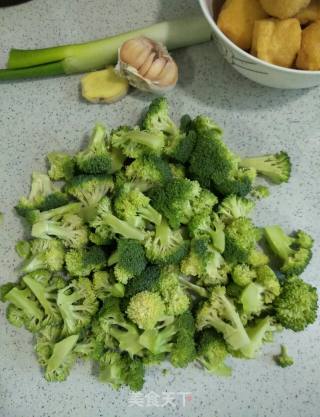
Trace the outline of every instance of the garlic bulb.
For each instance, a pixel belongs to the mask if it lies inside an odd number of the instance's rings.
[[[176,85],[178,78],[178,67],[164,46],[146,37],[139,37],[128,40],[124,43],[119,50],[119,56],[117,68],[122,75],[126,77],[131,85],[143,91],[162,92],[171,89]]]

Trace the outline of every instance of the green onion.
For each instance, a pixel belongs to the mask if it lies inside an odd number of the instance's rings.
[[[119,47],[127,40],[139,36],[146,36],[156,41],[164,44],[170,50],[202,43],[210,40],[211,36],[211,31],[209,25],[203,17],[198,16],[162,22],[151,26],[111,37],[82,44],[70,45],[65,45],[49,48],[34,50],[27,50],[11,49],[7,65],[7,69],[0,70],[0,80],[10,80],[24,78],[31,78],[52,76],[64,74],[72,74],[86,72],[99,69],[117,62],[117,56]]]

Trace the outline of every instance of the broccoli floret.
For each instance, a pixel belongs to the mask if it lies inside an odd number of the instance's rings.
[[[209,239],[211,247],[221,253],[225,251],[225,235],[224,230],[225,226],[217,214],[218,213],[207,214],[206,210],[201,214],[197,214],[192,218],[188,224],[188,229],[192,237],[198,239]]]
[[[134,160],[131,164],[126,167],[126,175],[129,180],[135,184],[141,191],[145,191],[157,185],[162,185],[172,178],[172,175],[169,163],[156,155],[148,154]]]
[[[198,355],[197,360],[211,373],[220,376],[231,376],[232,372],[231,368],[225,364],[225,360],[229,354],[227,346],[222,336],[212,329],[206,329],[200,336],[199,344],[197,353]]]
[[[120,239],[118,242],[117,249],[110,257],[108,261],[109,266],[116,264],[114,268],[114,273],[116,278],[120,283],[125,284],[132,278],[141,274],[141,273],[146,267],[147,262],[146,260],[144,248],[142,244],[135,240],[127,239]]]
[[[56,303],[58,290],[64,288],[66,284],[64,279],[59,276],[52,276],[48,271],[44,270],[39,270],[26,275],[22,279],[23,281],[32,292],[38,301],[41,305],[46,315],[45,319],[45,323],[52,324],[58,323],[62,321],[58,308]]]
[[[61,220],[63,216],[71,214],[75,214],[80,215],[82,214],[82,207],[81,203],[70,203],[63,206],[45,211],[41,212],[38,210],[30,210],[26,215],[26,219],[28,223],[33,224],[37,222],[52,220]]]
[[[161,298],[159,294],[153,292],[147,291],[143,291],[133,296],[130,300],[129,304],[127,308],[127,314],[130,319],[131,320],[138,325],[139,328],[147,330],[155,327],[158,322],[163,320],[165,313],[165,305]]]
[[[183,239],[181,232],[178,230],[173,231],[169,226],[165,220],[162,220],[161,224],[157,225],[155,231],[149,232],[145,242],[146,258],[152,263],[162,265],[179,263],[186,255],[189,247],[189,242]]]
[[[227,281],[227,276],[223,270],[224,260],[219,252],[211,248],[208,239],[203,238],[201,239],[193,239],[191,243],[191,249],[189,255],[182,260],[181,265],[181,272],[186,275],[198,277],[198,284],[210,285],[225,284]]]
[[[253,169],[242,168],[238,168],[230,172],[229,176],[227,176],[223,182],[219,183],[214,183],[214,187],[217,191],[223,195],[228,195],[232,194],[244,197],[251,192],[254,183],[256,178],[256,171]]]
[[[165,138],[162,132],[154,130],[148,131],[144,130],[140,130],[138,127],[132,128],[126,126],[122,126],[117,129],[113,131],[112,130],[111,139],[112,146],[116,148],[120,148],[123,153],[128,157],[133,158],[137,158],[143,155],[143,154],[152,153],[159,155],[161,154],[165,144]]]
[[[30,193],[28,197],[22,197],[15,208],[17,212],[20,216],[26,217],[29,211],[37,209],[38,210],[48,210],[56,208],[64,205],[68,203],[68,199],[66,195],[53,185],[48,175],[36,172],[33,172],[32,177],[31,189]]]
[[[201,189],[200,192],[199,196],[194,200],[193,199],[192,205],[193,213],[196,215],[211,215],[213,211],[213,207],[218,203],[218,198],[210,191],[206,189]]]
[[[185,167],[181,164],[177,164],[171,163],[169,164],[172,176],[172,178],[185,178],[186,176],[186,172]]]
[[[239,315],[233,303],[226,295],[226,288],[218,286],[213,288],[210,298],[201,306],[197,313],[196,325],[198,330],[208,327],[214,327],[218,332],[222,333],[225,340],[232,349],[237,350],[247,345],[250,341],[245,329],[244,328]]]
[[[123,167],[126,160],[126,157],[120,149],[115,148],[111,148],[110,151],[112,160],[111,173],[112,174],[118,173]]]
[[[50,178],[56,181],[60,180],[64,180],[69,181],[73,177],[75,165],[74,158],[65,153],[57,152],[50,152],[47,156],[50,166],[48,173]]]
[[[79,337],[79,335],[71,335],[56,343],[52,345],[51,350],[51,355],[47,360],[45,372],[45,379],[50,382],[56,381],[60,382],[66,380],[70,373],[71,369],[74,364],[76,360],[77,356],[73,351]]]
[[[91,226],[96,228],[96,232],[106,237],[114,238],[115,235],[120,235],[128,239],[140,240],[144,240],[145,236],[145,232],[136,228],[132,226],[128,223],[118,218],[112,213],[110,200],[105,197],[99,202],[97,209],[97,215],[91,223]]]
[[[241,354],[246,358],[251,359],[255,358],[258,354],[263,344],[264,343],[269,341],[271,336],[273,332],[277,330],[274,325],[271,317],[268,316],[262,319],[257,319],[254,323],[247,327],[246,326],[246,331],[250,339],[250,343],[240,349]]]
[[[285,368],[294,364],[294,362],[293,358],[289,356],[287,350],[286,346],[282,345],[281,344],[281,349],[280,354],[279,354],[275,356],[274,357],[276,363],[283,368]]]
[[[224,199],[219,206],[218,212],[221,217],[223,221],[227,223],[235,219],[242,217],[248,217],[255,206],[255,204],[253,201],[246,198],[235,195],[230,195]]]
[[[195,333],[195,324],[194,319],[190,311],[188,310],[175,319],[174,324],[176,331],[174,338],[174,343],[171,350],[170,355],[170,360],[171,364],[175,367],[184,368],[196,358],[196,349],[194,337]]]
[[[111,384],[114,389],[119,389],[123,385],[128,385],[132,391],[139,391],[142,389],[144,382],[144,369],[143,362],[138,358],[131,359],[128,355],[114,351],[108,351],[100,358],[99,365],[99,380],[103,382],[107,382]]]
[[[1,285],[0,288],[0,301],[2,302],[6,302],[5,297],[8,292],[15,287],[16,287],[16,284],[11,282],[7,282],[7,283]]]
[[[254,268],[257,267],[269,264],[269,257],[261,251],[254,248],[254,249],[250,251],[247,261],[247,264]]]
[[[107,175],[78,175],[68,182],[65,187],[65,191],[72,196],[77,199],[84,205],[85,209],[83,213],[86,219],[90,221],[95,216],[97,204],[101,201],[102,198],[106,196],[109,192],[113,190],[114,186],[113,181],[111,177]]]
[[[183,163],[186,163],[189,159],[193,151],[197,138],[197,134],[192,130],[187,133],[181,132],[178,131],[175,135],[168,138],[167,145],[164,150],[165,154],[176,161]]]
[[[181,275],[179,277],[180,286],[186,290],[189,290],[194,294],[200,297],[207,298],[209,295],[208,291],[203,287],[195,284],[188,280],[185,276]]]
[[[66,247],[80,248],[84,246],[88,241],[88,233],[87,229],[84,225],[82,219],[76,215],[69,214],[65,215],[60,221],[50,220],[40,221],[34,224],[33,224],[31,233],[33,237],[41,239],[50,239],[54,236],[62,241]]]
[[[142,122],[142,128],[149,131],[160,131],[170,140],[179,134],[179,129],[172,120],[169,115],[168,108],[168,103],[165,97],[159,97],[154,99],[150,105]]]
[[[291,172],[291,164],[290,159],[287,153],[282,151],[282,152],[276,154],[270,155],[266,155],[255,157],[245,158],[240,161],[240,166],[246,168],[251,168],[256,169],[257,173],[265,177],[274,183],[279,184],[283,182],[288,182]]]
[[[134,278],[134,279],[129,281],[125,288],[125,296],[129,298],[142,291],[158,291],[160,285],[161,271],[158,266],[148,266],[139,276]]]
[[[72,280],[67,286],[58,291],[57,304],[64,322],[62,331],[63,335],[73,334],[77,333],[87,326],[88,326],[93,316],[96,312],[98,308],[98,305],[95,294],[93,290],[91,281],[87,278],[80,277],[79,279]]]
[[[11,303],[8,307],[7,312],[7,319],[13,326],[20,327],[23,325],[31,332],[36,333],[43,326],[44,312],[40,305],[33,295],[29,288],[20,289],[17,285],[4,295],[4,301],[7,301]]]
[[[114,281],[107,271],[96,271],[93,276],[93,288],[95,292],[97,298],[103,301],[109,296],[118,297],[120,298],[124,297],[125,291],[125,287],[122,283]]]
[[[133,226],[144,228],[146,225],[146,221],[150,222],[157,225],[160,224],[162,217],[150,204],[150,199],[137,188],[133,188],[131,184],[126,183],[118,189],[114,201],[114,209],[117,216],[121,219],[126,221]]]
[[[98,247],[93,246],[88,248],[73,249],[67,252],[65,259],[66,261],[66,268],[70,275],[73,276],[83,277],[88,276],[93,272],[103,269],[107,263],[105,254],[103,250]]]
[[[74,349],[74,353],[80,358],[85,360],[90,359],[98,361],[104,352],[105,348],[103,341],[102,341],[93,334],[86,334],[81,341],[77,343]]]
[[[266,239],[273,253],[279,257],[283,262],[281,267],[281,271],[288,275],[299,275],[305,270],[312,256],[312,250],[311,250],[313,242],[312,238],[304,232],[299,231],[291,237],[284,232],[280,226],[274,225],[276,226],[269,226],[264,229]]]
[[[159,291],[165,304],[166,308],[166,314],[170,316],[176,316],[181,314],[185,312],[189,307],[190,302],[189,298],[187,294],[184,290],[179,280],[180,276],[179,268],[175,266],[172,265],[162,268],[159,286]]]
[[[268,187],[260,185],[258,185],[254,187],[251,192],[252,197],[253,197],[259,200],[263,198],[266,198],[270,196],[270,191]]]
[[[29,241],[25,240],[21,240],[16,243],[15,248],[16,253],[18,254],[20,258],[25,259],[29,257],[31,250],[31,246]]]
[[[61,327],[57,324],[52,325],[46,325],[45,327],[41,328],[39,332],[37,333],[36,338],[35,350],[37,357],[39,363],[41,367],[46,367],[48,360],[52,354],[54,344],[58,342],[61,338]]]
[[[112,169],[112,161],[111,156],[107,148],[106,141],[106,137],[107,135],[105,127],[99,124],[96,124],[95,128],[94,128],[88,145],[86,149],[78,153],[75,158],[77,166],[80,171],[84,173],[91,174],[96,174],[111,173]]]
[[[55,239],[35,239],[30,241],[30,246],[31,256],[26,259],[25,260],[19,270],[24,273],[29,273],[41,269],[47,269],[52,272],[61,271],[63,267],[65,256],[65,250],[63,244],[59,240]]]
[[[226,226],[225,231],[225,247],[224,256],[227,261],[233,263],[246,263],[248,259],[250,253],[254,248],[256,244],[257,230],[250,220],[246,218],[239,218],[234,220]]]
[[[146,330],[140,335],[139,340],[140,344],[155,356],[160,355],[167,352],[171,352],[174,345],[174,337],[177,331],[175,324],[173,322],[173,318],[170,318],[160,326],[156,328]]]
[[[280,292],[280,283],[276,275],[272,269],[268,265],[264,265],[256,268],[256,282],[261,285],[264,289],[263,297],[264,303],[269,304],[273,302],[275,298],[279,296]]]
[[[106,299],[103,307],[99,314],[99,319],[100,327],[105,335],[104,337],[109,336],[116,341],[118,346],[121,351],[126,351],[132,357],[136,356],[141,356],[143,352],[143,347],[139,340],[140,334],[136,325],[126,320],[120,309],[119,298],[110,297]],[[112,342],[107,338],[108,343]]]
[[[305,282],[300,278],[296,276],[293,276],[288,278],[282,283],[280,296],[276,298],[273,304],[276,320],[284,327],[296,331],[302,331],[310,324],[315,322],[317,315],[317,311],[318,297],[316,288]]]
[[[233,267],[231,274],[234,283],[241,287],[244,287],[248,285],[256,278],[257,274],[255,270],[248,265],[246,264],[238,264]]]
[[[200,194],[200,187],[198,182],[182,178],[178,179],[177,178],[166,182],[163,187],[153,189],[150,194],[151,196],[152,203],[156,209],[164,215],[172,228],[177,228],[182,224],[187,224],[193,215],[194,214],[193,207],[193,203],[196,202]]]

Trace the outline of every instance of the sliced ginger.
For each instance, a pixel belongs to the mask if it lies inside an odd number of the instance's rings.
[[[116,72],[112,66],[104,70],[92,72],[87,74],[81,79],[82,95],[85,99],[93,103],[98,103],[103,102],[108,103],[112,103],[117,101],[124,97],[127,93],[129,88],[129,84],[127,80]]]
[[[251,46],[253,28],[255,20],[262,19],[268,16],[267,15],[261,6],[258,0],[226,0],[218,17],[217,23],[222,32],[239,47],[246,50],[249,50]]]
[[[300,49],[301,41],[301,29],[299,21],[294,18],[283,20],[273,19],[271,18],[258,21],[256,21],[254,27],[251,53],[260,59],[270,63],[288,68],[292,66]]]

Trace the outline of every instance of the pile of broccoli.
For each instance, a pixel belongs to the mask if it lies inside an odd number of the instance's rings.
[[[286,152],[258,157],[241,158],[233,153],[222,140],[222,131],[212,120],[203,116],[183,116],[179,128],[170,117],[167,102],[162,96],[152,102],[140,125],[136,127],[122,126],[108,134],[103,125],[97,124],[86,148],[72,156],[59,152],[48,154],[48,174],[33,173],[30,196],[21,198],[16,207],[17,213],[23,217],[30,239],[17,242],[16,251],[22,259],[18,283],[6,283],[0,287],[0,299],[7,304],[7,319],[13,326],[25,328],[35,334],[35,351],[47,381],[64,381],[78,359],[94,361],[101,381],[110,383],[116,389],[124,385],[139,391],[143,386],[145,368],[168,359],[173,366],[183,368],[195,361],[212,374],[223,376],[231,375],[231,366],[225,362],[229,356],[249,359],[257,357],[264,343],[272,341],[274,333],[284,328],[299,332],[315,321],[317,313],[317,290],[299,277],[311,260],[313,240],[306,232],[299,230],[289,236],[279,225],[260,228],[253,223],[251,215],[258,199],[268,195],[268,188],[257,181],[260,176],[278,185],[289,180],[291,166]],[[284,346],[276,361],[284,367],[293,363]]]

